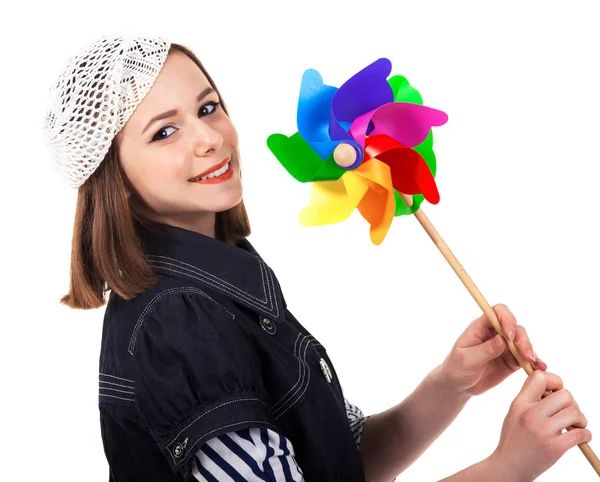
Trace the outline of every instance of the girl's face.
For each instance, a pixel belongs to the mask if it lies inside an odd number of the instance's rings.
[[[227,210],[237,205],[242,200],[242,189],[239,171],[238,136],[233,124],[220,105],[218,96],[203,73],[193,61],[183,53],[176,52],[168,56],[157,78],[146,96],[117,135],[116,140],[123,169],[134,190],[130,198],[133,208],[151,220],[192,230],[214,237],[215,213]]]

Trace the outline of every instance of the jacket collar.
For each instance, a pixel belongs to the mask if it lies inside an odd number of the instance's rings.
[[[214,238],[181,228],[161,223],[151,223],[151,229],[147,229],[136,222],[136,227],[142,241],[148,262],[154,272],[166,275],[179,277],[203,285],[207,288],[221,293],[259,314],[277,322],[283,322],[286,305],[278,281],[270,267],[264,262],[248,240],[242,239],[237,246],[232,246]]]

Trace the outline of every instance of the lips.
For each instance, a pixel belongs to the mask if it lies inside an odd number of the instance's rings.
[[[231,157],[229,156],[219,163],[206,170],[199,174],[187,180],[191,182],[192,182],[192,179],[197,179],[201,177],[203,177],[221,168],[230,161]]]

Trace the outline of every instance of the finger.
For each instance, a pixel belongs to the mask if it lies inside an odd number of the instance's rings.
[[[531,360],[527,355],[532,349],[525,328],[520,325],[516,325],[516,333],[514,343],[523,359],[527,361]],[[510,350],[507,343],[507,347],[503,354],[503,359],[510,368],[514,370],[521,368],[519,363]]]
[[[539,356],[536,360],[536,362],[532,363],[532,366],[534,370],[537,370],[546,371],[548,367],[546,363],[543,361],[539,359]]]
[[[560,389],[555,391],[543,399],[539,404],[539,414],[545,417],[550,417],[571,406],[572,406],[579,410],[579,406],[572,396],[572,395],[567,389]]]
[[[522,357],[527,361],[529,361],[534,369],[545,371],[547,368],[547,364],[541,360],[533,348],[530,340],[524,327],[520,325],[517,325],[517,332],[514,343]]]
[[[532,363],[533,363],[537,360],[537,356],[533,350],[531,342],[524,327],[520,325],[516,325],[516,331],[517,331],[514,342],[520,353],[523,358]]]
[[[507,344],[506,347],[502,355],[505,362],[513,371],[515,371],[521,368],[520,364],[519,363],[513,355],[510,350]]]
[[[467,328],[459,338],[457,341],[458,345],[462,347],[469,346],[474,346],[484,342],[492,338],[497,334],[496,331],[488,319],[485,315],[482,315],[471,322]]]
[[[505,304],[498,304],[493,307],[496,314],[501,325],[502,329],[504,333],[510,340],[514,340],[517,333],[517,322],[515,317]]]
[[[572,426],[578,428],[585,428],[588,423],[587,419],[583,413],[577,408],[573,406],[569,406],[551,417],[549,423],[549,428],[553,433],[560,434],[565,429]]]
[[[469,351],[469,355],[464,357],[465,363],[467,369],[475,369],[484,366],[485,364],[501,355],[506,347],[506,343],[502,337],[498,334],[493,338],[488,340],[480,344],[465,349]]]
[[[513,370],[517,370],[522,368],[517,360],[510,350],[507,344],[505,349],[503,353],[503,358],[506,364]],[[534,370],[546,371],[548,367],[546,363],[539,359],[539,356],[534,363],[533,361],[531,365]],[[521,358],[523,355],[521,352]],[[527,359],[524,360],[527,361]]]
[[[539,357],[534,350],[534,355],[536,359],[535,362],[530,361],[530,357],[525,357],[525,360],[530,362],[534,370],[537,370],[546,371],[548,367],[546,363],[542,360]],[[521,355],[523,356],[523,354],[521,351]]]
[[[546,390],[553,390],[551,391],[561,390],[563,387],[562,379],[557,375],[549,372],[545,372],[538,370],[536,370],[528,375],[520,392],[517,396],[521,401],[534,403],[540,401],[542,396]]]
[[[592,439],[592,433],[587,429],[578,428],[566,432],[560,435],[556,441],[556,450],[561,454],[572,448],[577,445],[584,443],[589,443]]]

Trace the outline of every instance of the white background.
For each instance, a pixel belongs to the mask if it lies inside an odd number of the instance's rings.
[[[49,88],[69,57],[96,35],[119,33],[162,35],[193,48],[218,84],[239,132],[244,168],[245,198],[254,230],[250,239],[278,275],[291,311],[328,349],[348,398],[371,415],[403,400],[431,369],[443,360],[456,339],[481,311],[417,221],[411,217],[396,218],[384,243],[376,247],[369,242],[368,225],[357,212],[348,221],[330,227],[303,228],[296,217],[308,202],[310,187],[291,178],[268,150],[265,140],[273,132],[293,134],[300,78],[306,68],[317,68],[328,84],[336,86],[380,56],[393,60],[393,74],[403,74],[421,91],[426,105],[448,112],[449,122],[433,132],[441,203],[422,207],[490,303],[506,303],[529,333],[538,354],[564,382],[588,418],[590,431],[600,433],[598,326],[599,231],[597,185],[600,173],[597,136],[600,126],[597,2],[514,1],[490,2],[325,2],[142,2],[106,0],[102,2],[13,2],[3,7],[1,87],[2,235],[2,412],[0,480],[106,481],[109,475],[100,435],[97,404],[99,347],[104,310],[79,312],[57,304],[68,287],[70,244],[76,195],[49,170],[41,130]],[[448,476],[488,456],[496,447],[505,414],[527,376],[522,369],[499,386],[473,400],[423,456],[398,477],[398,481],[433,481]],[[574,448],[537,480],[545,482],[598,480],[579,448]],[[600,443],[593,439],[590,445],[600,455]]]

